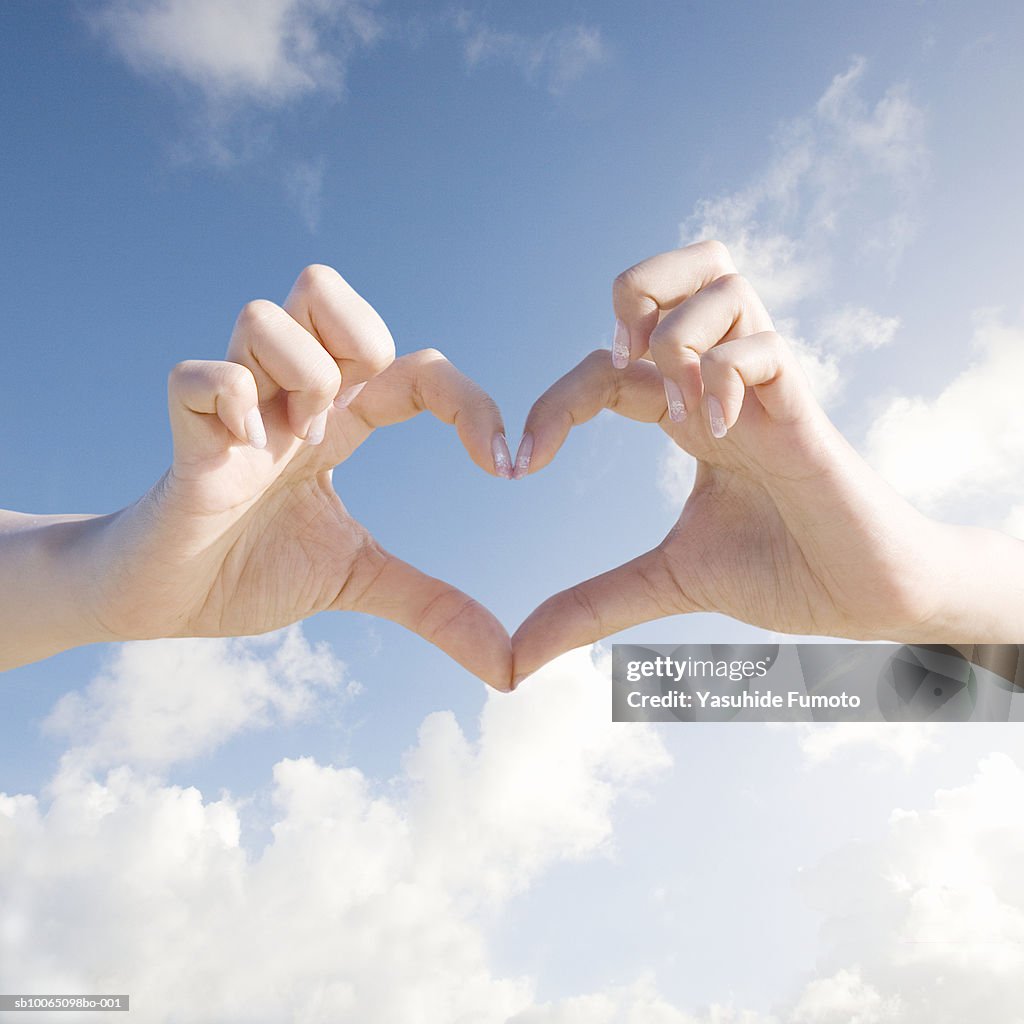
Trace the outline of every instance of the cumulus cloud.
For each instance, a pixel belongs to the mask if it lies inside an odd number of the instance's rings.
[[[314,95],[322,102],[342,94],[348,65],[356,52],[369,46],[383,34],[383,24],[376,12],[376,0],[98,0],[88,17],[93,28],[134,72],[174,88],[181,96],[185,133],[168,145],[172,160],[179,164],[204,163],[223,168],[265,157],[274,137],[271,112]],[[325,164],[315,158],[294,163],[283,171],[284,192],[311,231],[318,225]]]
[[[332,1021],[337,1020],[557,1024],[956,1024],[966,1019],[1018,1023],[1019,978],[1024,967],[1024,890],[1018,866],[1024,843],[1024,773],[1008,755],[990,754],[965,786],[938,791],[928,807],[893,810],[881,839],[840,849],[802,876],[805,897],[823,917],[818,965],[813,973],[770,1013],[725,1001],[702,1008],[682,1008],[664,994],[652,973],[566,998],[539,1001],[536,977],[501,970],[488,941],[502,912],[554,864],[613,853],[615,807],[671,765],[656,727],[611,723],[607,656],[576,650],[546,668],[513,697],[489,693],[473,736],[447,711],[426,717],[396,776],[386,780],[303,756],[277,761],[266,794],[273,817],[266,842],[243,844],[253,794],[207,796],[155,772],[270,714],[296,714],[343,683],[340,665],[294,628],[277,636],[244,641],[182,641],[126,645],[122,656],[73,700],[63,699],[51,719],[88,758],[65,758],[43,796],[0,794],[0,989],[66,992],[129,991],[139,1021]],[[841,727],[824,727],[817,762],[857,744]],[[152,716],[147,743],[131,734]],[[186,698],[172,692],[180,681],[191,687]]]
[[[1024,771],[1006,754],[992,754],[982,760],[973,779],[964,786],[936,792],[932,805],[922,810],[894,810],[881,840],[844,847],[806,875],[805,891],[824,916],[817,973],[770,1014],[720,1005],[689,1014],[659,993],[653,979],[535,1006],[513,1019],[516,1024],[572,1024],[595,1021],[605,1024],[637,1024],[650,1021],[678,1024],[958,1024],[969,1019],[995,1024],[1020,1024],[1020,978],[1024,963],[1024,887],[1018,870],[1024,843]]]
[[[1024,773],[1010,756],[995,753],[981,761],[974,779],[959,788],[938,791],[930,809],[893,811],[886,837],[877,844],[859,844],[842,851],[810,874],[807,892],[827,916],[824,959],[844,963],[844,970],[857,972],[858,983],[849,985],[849,1006],[844,1021],[871,1012],[867,1020],[897,1019],[904,1024],[951,1024],[965,1020],[1019,1023],[1020,970],[1024,967],[1024,885],[1020,884],[1019,860],[1024,844]]]
[[[890,397],[875,419],[866,439],[865,457],[903,494],[929,512],[948,512],[995,525],[1004,516],[1006,526],[1021,536],[1020,508],[1024,502],[1024,406],[1020,400],[1018,383],[1024,370],[1024,328],[1004,323],[990,312],[980,314],[970,346],[970,363],[936,396],[928,397],[905,391]]]
[[[313,689],[338,669],[296,632],[264,649],[178,642],[127,646],[126,657],[53,716],[80,750],[93,750],[93,764],[124,760],[102,773],[65,760],[48,789],[48,802],[32,795],[0,796],[0,990],[132,992],[132,1015],[141,1021],[335,1021],[501,1022],[533,1005],[533,979],[503,976],[489,962],[488,931],[498,911],[553,863],[610,852],[614,804],[670,763],[656,732],[645,726],[623,729],[611,722],[608,665],[579,650],[542,671],[513,698],[491,694],[472,740],[449,711],[427,716],[397,778],[382,780],[306,757],[283,759],[273,766],[271,838],[262,849],[245,849],[240,841],[251,801],[222,794],[216,800],[150,773],[152,744],[159,764],[202,749],[270,706],[305,706]],[[229,714],[215,696],[230,675]],[[150,715],[149,744],[131,734]],[[190,687],[187,696],[171,692],[180,681]]]
[[[935,749],[937,745],[937,733],[933,723],[893,723],[842,722],[838,723],[825,723],[786,725],[778,727],[795,729],[798,737],[798,743],[808,765],[818,765],[850,751],[871,754],[871,763],[878,765],[882,763],[878,755],[890,755],[905,765],[913,764],[921,755]]]
[[[243,730],[267,725],[272,721],[294,721],[313,712],[324,697],[339,700],[359,687],[354,681],[345,682],[345,669],[326,644],[311,645],[298,625],[263,637],[232,639],[153,640],[119,645],[109,665],[81,691],[72,691],[60,699],[44,723],[45,730],[72,741],[64,760],[85,769],[124,763],[158,769],[209,752]]]
[[[874,350],[891,343],[900,325],[900,318],[881,316],[862,306],[846,306],[821,318],[814,333],[816,337],[826,350],[840,354],[846,354],[866,350]]]
[[[837,261],[855,262],[865,256],[894,264],[915,232],[918,186],[928,167],[924,114],[902,86],[891,86],[873,105],[862,97],[867,64],[857,57],[845,72],[837,74],[809,113],[780,127],[774,156],[747,186],[727,195],[701,199],[680,229],[680,244],[713,237],[726,243],[740,272],[749,278],[771,312],[777,329],[792,344],[816,400],[828,408],[843,398],[844,361],[892,343],[901,324],[898,317],[878,313],[842,292],[833,296],[833,268]],[[687,496],[694,475],[687,459],[669,446],[662,462],[658,486],[673,506]]]
[[[727,1005],[714,1005],[697,1015],[691,1015],[674,1006],[661,995],[652,977],[645,976],[628,985],[613,985],[603,991],[537,1005],[511,1018],[508,1024],[773,1024],[772,1019],[750,1011],[737,1010]]]
[[[455,17],[455,27],[462,37],[465,59],[470,68],[489,62],[506,62],[519,69],[529,82],[540,84],[554,94],[559,93],[605,59],[605,47],[599,28],[578,23],[536,35],[498,30],[468,11],[460,11]]]
[[[873,106],[859,92],[867,63],[858,57],[847,70],[835,77],[810,114],[782,127],[774,160],[750,185],[733,194],[700,201],[682,228],[683,242],[716,236],[729,245],[742,272],[748,276],[770,307],[787,312],[827,284],[838,246],[869,254],[895,261],[913,234],[915,197],[927,165],[923,114],[902,87],[891,86]]]
[[[790,1017],[791,1024],[886,1024],[903,1020],[900,997],[884,998],[870,985],[865,983],[857,970],[842,969],[830,978],[816,980],[810,983],[802,994]]]
[[[244,101],[275,103],[317,90],[338,88],[343,78],[345,61],[353,45],[370,42],[380,33],[373,3],[366,0],[106,0],[94,14],[94,23],[105,33],[119,54],[136,70],[189,84],[213,102]]]

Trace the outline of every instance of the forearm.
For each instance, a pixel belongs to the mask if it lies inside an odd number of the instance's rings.
[[[928,641],[961,644],[1024,644],[1024,542],[993,530],[962,526],[945,525],[940,528],[941,549],[938,553],[935,580],[934,609],[928,625]]]
[[[111,639],[93,615],[93,601],[99,569],[93,554],[96,538],[108,516],[34,516],[0,510],[0,671],[16,667],[82,644]]]

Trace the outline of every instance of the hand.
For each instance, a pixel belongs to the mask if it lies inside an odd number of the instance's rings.
[[[392,337],[378,314],[331,269],[312,266],[302,273],[282,309],[269,302],[252,302],[241,312],[224,362],[185,361],[173,370],[169,384],[170,416],[174,440],[173,464],[158,484],[132,507],[92,523],[92,612],[106,640],[175,636],[237,636],[273,630],[322,610],[356,610],[391,619],[418,633],[499,690],[509,688],[511,656],[507,632],[489,611],[447,583],[431,578],[385,551],[347,511],[332,487],[331,469],[348,458],[375,428],[406,420],[425,410],[456,426],[461,440],[475,463],[494,475],[509,475],[501,417],[493,401],[436,351],[421,351],[395,360]]]
[[[606,351],[592,353],[544,394],[531,409],[524,432],[533,440],[531,473],[549,464],[572,428],[607,408],[635,420],[656,423],[697,461],[695,484],[675,526],[659,545],[634,560],[550,598],[532,613],[513,636],[515,678],[525,676],[562,652],[661,616],[716,611],[774,631],[865,639],[926,640],[939,628],[938,595],[924,567],[934,565],[943,527],[922,516],[875,474],[836,430],[811,395],[805,377],[750,284],[737,274],[725,246],[707,241],[642,262],[616,279],[613,297],[618,324],[612,360]]]

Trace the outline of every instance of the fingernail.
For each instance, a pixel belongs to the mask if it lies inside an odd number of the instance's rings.
[[[358,395],[366,385],[365,381],[340,391],[333,403],[335,408],[342,409],[346,408]]]
[[[512,460],[505,436],[497,433],[492,440],[492,451],[495,470],[498,476],[507,479],[512,479]]]
[[[627,367],[629,362],[630,341],[628,328],[620,319],[616,318],[612,346],[612,362],[614,368],[623,369]]]
[[[325,410],[313,419],[307,431],[305,440],[308,445],[315,446],[320,444],[323,440],[325,436],[328,412],[328,410]]]
[[[519,479],[528,474],[534,444],[534,440],[531,433],[524,433],[519,446],[516,457],[513,475],[513,479]]]
[[[674,422],[681,422],[686,418],[687,412],[681,390],[673,380],[666,378],[664,381],[664,387],[666,396],[669,418]]]
[[[253,407],[246,415],[244,419],[244,426],[248,443],[255,449],[264,449],[267,444],[267,437],[263,420],[258,407]]]
[[[726,436],[727,430],[722,403],[715,397],[708,394],[707,401],[711,431],[714,438],[722,438]]]

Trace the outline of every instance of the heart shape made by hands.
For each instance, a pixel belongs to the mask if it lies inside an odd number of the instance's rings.
[[[238,319],[225,362],[183,362],[172,373],[169,390],[175,461],[163,479],[136,505],[88,526],[91,632],[97,640],[160,636],[241,635],[268,631],[323,610],[357,610],[396,621],[422,635],[493,686],[505,690],[562,652],[661,616],[711,610],[780,632],[925,641],[944,625],[932,611],[919,569],[942,543],[937,527],[886,486],[844,440],[816,403],[790,349],[772,329],[766,310],[717,245],[700,244],[640,264],[615,295],[619,322],[613,352],[594,352],[539,397],[525,423],[524,439],[513,463],[496,403],[434,349],[394,358],[394,342],[379,316],[333,270],[314,266],[302,274],[284,306],[250,302]],[[455,428],[474,463],[496,476],[522,476],[546,468],[572,428],[606,409],[659,427],[697,460],[694,487],[675,526],[653,550],[545,600],[512,635],[475,599],[386,552],[345,507],[332,486],[332,473],[377,429],[428,411]]]

